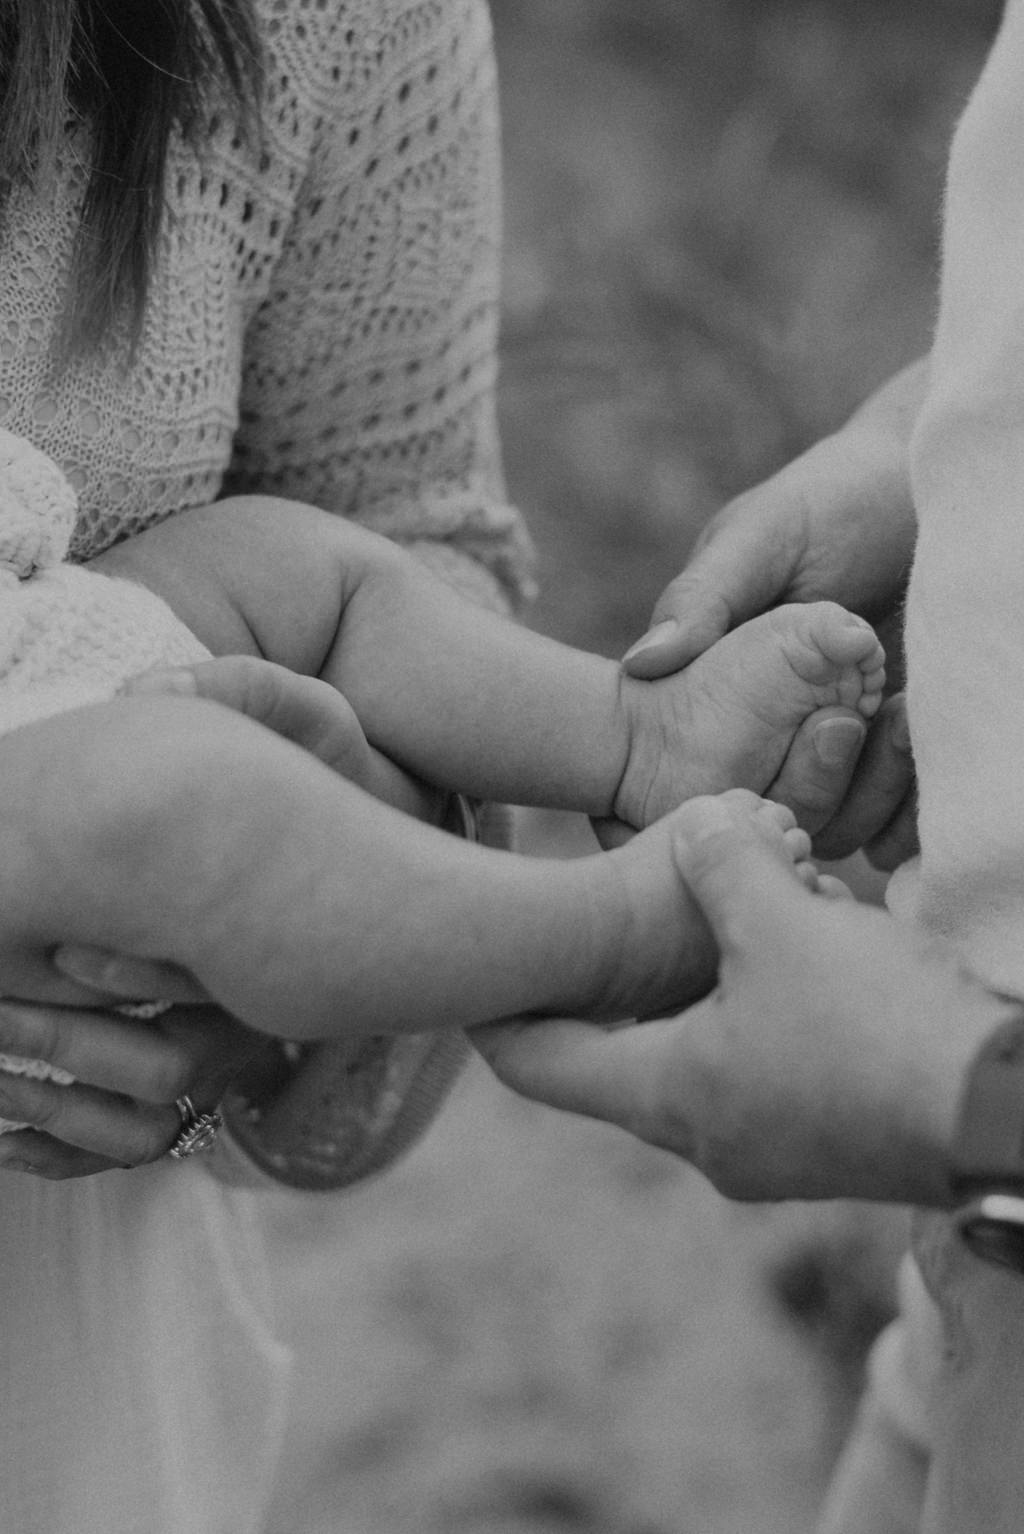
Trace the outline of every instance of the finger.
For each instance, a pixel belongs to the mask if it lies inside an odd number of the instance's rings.
[[[50,1081],[0,1072],[0,1116],[13,1122],[22,1123],[55,1139],[124,1167],[144,1165],[165,1154],[182,1126],[178,1108],[145,1105],[79,1084],[63,1086]]]
[[[187,667],[155,670],[130,679],[121,691],[128,696],[163,694],[196,696],[221,704],[243,714],[308,751],[335,770],[359,780],[366,770],[369,748],[352,707],[340,693],[318,678],[299,675],[280,665],[252,656],[241,655],[216,658]]]
[[[153,1104],[171,1104],[190,1087],[221,1047],[225,1028],[239,1028],[213,1007],[192,1008],[186,1021],[169,1027],[118,1018],[112,1014],[81,1009],[47,1007],[3,1001],[0,1005],[0,1053],[41,1061],[69,1073],[76,1081]],[[0,1082],[9,1092],[12,1082],[27,1079],[2,1076]],[[3,1112],[2,1116],[14,1119],[17,1115]]]
[[[97,993],[110,1003],[158,998],[181,1005],[208,1002],[210,997],[192,976],[177,965],[119,955],[103,949],[74,945],[62,945],[52,954],[52,963],[60,973]]]
[[[129,680],[121,691],[126,695],[176,694],[202,697],[238,711],[314,755],[327,766],[381,800],[421,819],[440,824],[448,796],[411,776],[368,743],[355,712],[343,695],[318,678],[299,675],[280,665],[251,656],[229,656],[198,663],[194,666],[151,671]]]
[[[818,832],[815,841],[816,855],[831,861],[843,858],[877,837],[895,820],[912,795],[914,786],[914,768],[904,695],[897,694],[885,701],[871,726],[848,791],[831,818]]]
[[[634,1121],[636,1100],[654,1094],[661,1065],[655,1045],[659,1024],[649,1023],[608,1031],[595,1025],[569,1020],[522,1021],[514,1020],[470,1029],[469,1038],[500,1081],[521,1095],[559,1109],[624,1124]]]
[[[888,825],[880,833],[865,844],[864,851],[869,863],[875,868],[885,872],[891,872],[919,852],[917,786],[911,789]]]
[[[248,1073],[254,1067],[280,1075],[283,1057],[278,1041],[250,1029],[218,1008],[174,1008],[160,1022],[161,1029],[178,1047],[191,1063],[189,1083],[184,1088],[199,1112],[213,1110],[220,1102],[228,1088],[243,1070]]]
[[[659,603],[659,609],[667,603],[687,615],[685,622],[674,616],[660,617],[655,613],[649,630],[624,653],[621,664],[624,671],[635,678],[653,680],[681,669],[723,637],[733,625],[732,608],[720,594],[702,590],[698,579],[687,572],[672,582]]]
[[[637,834],[634,828],[614,817],[592,819],[591,825],[599,845],[604,850],[611,850],[624,845]]]
[[[627,653],[622,662],[629,675],[646,678],[660,677],[694,660],[733,627],[785,599],[800,557],[798,542],[804,524],[798,508],[791,507],[791,498],[773,495],[771,482],[725,507],[707,525],[686,568],[665,589],[654,608],[649,630]],[[781,505],[782,517],[773,518],[769,531],[768,514],[774,503]]]
[[[813,900],[790,860],[760,834],[754,821],[735,816],[719,798],[695,798],[676,814],[672,851],[692,898],[701,910],[722,955],[770,943],[779,920],[792,921],[792,903]]]
[[[784,762],[775,780],[766,791],[766,796],[785,804],[793,810],[800,825],[813,834],[833,817],[847,792],[868,733],[867,723],[860,714],[848,709],[829,707],[817,711],[806,719],[794,735]]]
[[[26,1173],[57,1181],[89,1176],[119,1168],[121,1164],[107,1157],[66,1144],[38,1131],[29,1129],[0,1135],[0,1173],[7,1171]]]

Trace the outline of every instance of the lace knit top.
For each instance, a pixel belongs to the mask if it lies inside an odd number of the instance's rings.
[[[483,0],[256,0],[267,51],[262,139],[245,144],[228,113],[211,110],[203,152],[174,144],[161,245],[142,338],[133,356],[117,335],[103,352],[57,369],[54,354],[85,177],[83,128],[71,128],[53,187],[13,193],[0,226],[0,426],[33,442],[61,466],[79,496],[70,556],[81,560],[179,510],[237,491],[276,493],[352,517],[406,544],[468,595],[495,608],[515,605],[528,587],[529,548],[519,520],[505,500],[494,421],[500,192],[494,73],[488,14]],[[245,1135],[250,1153],[277,1177],[306,1186],[332,1186],[373,1169],[413,1135],[449,1075],[459,1046],[412,1040],[353,1062],[337,1045],[300,1064],[292,1092],[304,1116],[296,1157],[278,1120],[274,1153],[261,1157],[258,1133]],[[369,1145],[349,1123],[339,1139],[336,1103],[357,1077],[360,1125],[384,1109],[385,1130]]]
[[[348,515],[409,544],[491,602],[513,600],[523,592],[526,550],[518,522],[504,501],[493,422],[499,195],[493,64],[486,7],[479,0],[257,0],[268,52],[263,141],[248,148],[225,112],[211,111],[205,154],[174,146],[159,264],[141,345],[130,366],[123,349],[55,371],[50,347],[60,315],[83,185],[81,128],[70,134],[54,188],[13,195],[0,234],[0,425],[34,442],[61,465],[80,497],[72,555],[83,558],[180,509],[238,490],[274,492]]]

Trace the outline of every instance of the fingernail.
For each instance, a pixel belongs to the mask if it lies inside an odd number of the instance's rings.
[[[822,765],[828,768],[837,768],[844,765],[856,754],[863,742],[866,732],[866,724],[852,718],[835,718],[821,722],[813,732],[812,740],[814,751]]]
[[[129,679],[121,686],[120,693],[128,695],[166,695],[195,696],[198,690],[196,680],[192,671],[186,668],[164,668],[150,671]]]
[[[629,660],[642,653],[655,648],[667,641],[679,629],[676,620],[668,619],[660,622],[653,627],[639,640],[627,650],[622,658],[624,662]]]

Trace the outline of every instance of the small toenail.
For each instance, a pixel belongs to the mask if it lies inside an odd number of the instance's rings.
[[[813,732],[813,746],[818,759],[825,767],[835,768],[845,765],[856,754],[864,740],[867,728],[861,721],[851,718],[835,718],[822,722]]]

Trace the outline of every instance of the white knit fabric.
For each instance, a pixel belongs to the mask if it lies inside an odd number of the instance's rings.
[[[65,563],[78,508],[74,491],[58,467],[33,445],[0,428],[0,734],[81,705],[110,699],[129,676],[158,665],[185,665],[208,657],[209,653],[160,598],[143,588]],[[70,1084],[70,1073],[40,1061],[0,1053],[0,1071]],[[0,1134],[25,1126],[0,1117]]]
[[[31,441],[63,468],[80,502],[70,553],[79,560],[173,512],[235,489],[289,495],[353,517],[411,547],[469,594],[496,607],[518,599],[527,585],[528,553],[518,520],[505,501],[495,435],[493,395],[500,191],[493,62],[484,0],[256,0],[269,51],[266,135],[259,146],[239,144],[225,114],[213,113],[203,163],[181,146],[174,148],[168,211],[150,314],[138,353],[85,359],[59,374],[50,361],[74,236],[84,143],[71,142],[45,195],[14,191],[0,221],[0,426]],[[24,1534],[262,1534],[287,1415],[291,1360],[271,1299],[274,1269],[259,1194],[215,1182],[194,1162],[162,1162],[147,1170],[53,1185],[32,1177],[0,1176],[1,1435],[0,1528]],[[330,1295],[289,1295],[289,1304],[330,1304]],[[310,1200],[310,1228],[323,1225],[322,1202]]]
[[[919,533],[907,603],[908,704],[919,789],[920,857],[897,874],[889,888],[894,914],[957,943],[972,968],[993,988],[1024,999],[1024,217],[1024,0],[1009,0],[998,39],[955,137],[947,184],[941,304],[931,363],[929,391],[910,448]],[[881,1342],[879,1384],[898,1421],[926,1425],[931,1462],[920,1534],[1018,1534],[1024,1503],[1024,1287],[1014,1275],[981,1262],[965,1248],[945,1215],[918,1218],[914,1250],[928,1289],[915,1282],[903,1295],[905,1313]],[[850,1507],[850,1526],[860,1525],[859,1508]],[[912,1403],[923,1384],[926,1399]]]

